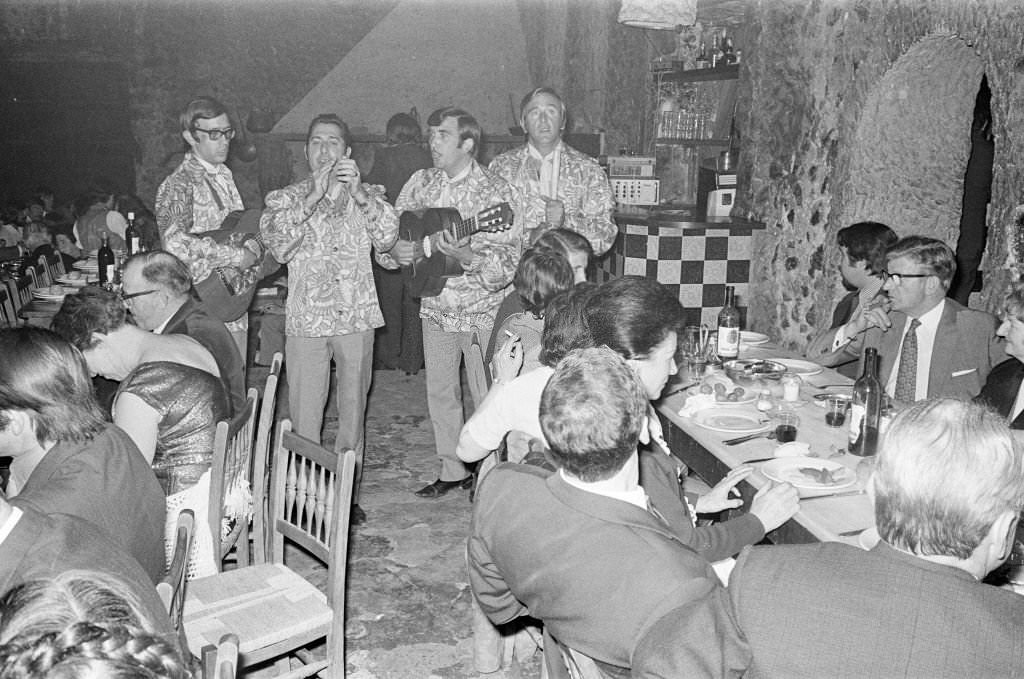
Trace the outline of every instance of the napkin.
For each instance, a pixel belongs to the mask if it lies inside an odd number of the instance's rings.
[[[714,394],[696,394],[694,395],[688,395],[683,407],[678,412],[679,416],[692,417],[699,411],[716,406],[716,400]]]
[[[799,441],[794,441],[782,444],[777,447],[774,453],[775,457],[792,457],[807,456],[810,451],[810,447],[808,443]]]

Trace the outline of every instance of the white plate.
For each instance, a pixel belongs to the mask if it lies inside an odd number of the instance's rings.
[[[857,539],[858,546],[865,550],[870,550],[881,540],[876,527],[872,526],[867,529],[860,534]]]
[[[94,259],[89,259],[87,260],[80,260],[72,264],[74,268],[82,271],[91,272],[98,272],[98,262]]]
[[[58,283],[67,286],[79,288],[88,285],[87,278],[84,276],[77,278],[71,278],[67,276],[61,276],[56,279]]]
[[[801,376],[809,376],[818,374],[822,372],[824,368],[819,364],[809,361],[796,359],[782,358],[773,358],[768,360],[775,361],[786,366],[788,372]]]
[[[44,287],[33,290],[33,296],[41,300],[54,301],[63,300],[66,294],[65,289],[61,286],[56,286]]]
[[[749,404],[754,403],[757,399],[757,393],[755,390],[744,388],[744,395],[736,401],[719,401],[716,397],[715,405],[721,407],[725,407]],[[700,394],[700,386],[696,385],[687,389],[686,393],[691,396],[695,396]]]
[[[818,491],[830,491],[848,488],[856,484],[857,479],[854,471],[837,462],[819,458],[803,457],[785,457],[766,462],[761,469],[762,473],[770,479],[780,482],[787,482],[797,488]],[[827,469],[833,472],[841,472],[840,481],[833,484],[823,484],[801,472],[799,468]]]
[[[694,423],[714,431],[736,434],[742,434],[755,433],[767,429],[770,423],[759,413],[740,408],[720,408],[716,407],[700,411],[694,416]]]
[[[751,331],[740,331],[740,341],[745,344],[753,346],[763,344],[768,342],[770,338],[764,334]]]

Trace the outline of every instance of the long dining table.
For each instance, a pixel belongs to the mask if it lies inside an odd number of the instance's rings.
[[[813,397],[828,391],[850,394],[853,380],[825,367],[820,373],[803,376],[799,402],[787,403],[782,400],[782,389],[778,381],[766,380],[763,385],[772,392],[777,407],[794,410],[800,419],[796,441],[808,444],[812,456],[832,460],[850,469],[858,476],[855,485],[833,493],[801,490],[801,508],[791,520],[768,535],[768,539],[776,543],[804,543],[820,541],[842,541],[856,546],[863,531],[874,527],[874,510],[867,494],[850,494],[851,491],[863,490],[873,459],[855,456],[846,452],[848,437],[846,426],[830,427],[825,423],[825,411]],[[691,390],[675,391],[682,386],[678,377],[665,388],[666,395],[656,405],[664,430],[666,440],[673,453],[683,460],[698,477],[712,486],[724,478],[729,471],[752,460],[772,457],[780,444],[762,436],[737,445],[727,445],[723,442],[738,435],[698,425],[697,418],[680,414]],[[737,487],[747,508],[755,492],[770,481],[761,471],[766,462],[752,463],[755,471]],[[740,357],[753,359],[800,358],[792,352],[767,344],[754,347],[742,346]],[[744,409],[755,415],[758,411],[754,403],[735,405],[730,403],[720,405]]]

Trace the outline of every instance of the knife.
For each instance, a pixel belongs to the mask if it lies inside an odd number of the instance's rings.
[[[775,434],[774,430],[766,430],[761,432],[756,433],[725,440],[722,443],[729,446],[737,445],[754,439],[763,437],[774,438]]]
[[[852,491],[847,491],[830,494],[818,495],[807,497],[801,497],[800,500],[802,502],[821,499],[848,496],[862,495],[866,493],[866,490],[854,490]]]
[[[749,460],[745,460],[740,464],[752,464],[766,462],[774,460],[780,458],[774,457],[770,457],[758,458]]]

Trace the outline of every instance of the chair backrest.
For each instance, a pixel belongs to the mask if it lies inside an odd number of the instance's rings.
[[[50,259],[48,268],[49,268],[51,276],[56,284],[58,278],[62,277],[67,274],[66,267],[65,269],[64,261],[59,252],[55,252],[52,258]]]
[[[46,285],[41,279],[41,276],[35,265],[30,265],[26,267],[26,275],[30,281],[29,285],[30,291]]]
[[[177,519],[174,544],[169,568],[163,579],[156,586],[157,592],[163,603],[174,628],[178,631],[183,650],[187,650],[188,646],[182,623],[184,608],[187,566],[191,552],[195,526],[194,511],[185,508],[179,514]]]
[[[248,524],[251,513],[251,492],[252,454],[255,431],[255,417],[258,395],[255,387],[248,390],[245,408],[230,421],[218,422],[215,434],[208,511],[209,525],[214,545],[214,563],[220,571],[224,559],[233,544],[239,543],[238,565],[246,565],[248,561]],[[226,538],[221,538],[225,518],[235,520],[233,528]],[[239,542],[240,535],[245,537],[245,542]]]
[[[6,283],[11,296],[15,313],[19,312],[21,308],[31,300],[34,280],[31,276],[27,275],[17,278],[12,278]]]
[[[273,454],[273,481],[270,492],[271,521],[270,526],[272,562],[283,563],[285,539],[296,543],[327,564],[328,572],[327,595],[329,604],[335,613],[328,639],[328,657],[335,666],[344,667],[344,615],[349,529],[356,456],[354,450],[347,450],[340,456],[293,432],[290,419],[279,422]]]
[[[254,549],[254,560],[257,564],[266,563],[268,550],[266,522],[269,510],[267,506],[267,492],[268,481],[266,477],[276,405],[277,390],[284,356],[278,351],[273,356],[259,409],[255,442],[253,453],[253,472],[252,476],[254,517],[253,521]]]
[[[488,380],[487,371],[483,357],[483,353],[478,335],[474,333],[469,346],[465,354],[466,369],[468,384],[475,406],[479,408],[488,391]]]
[[[13,305],[11,294],[6,286],[0,286],[0,325],[7,327],[14,327],[18,325],[18,318]]]
[[[50,264],[45,255],[40,255],[38,259],[38,270],[40,274],[40,280],[44,286],[48,287],[54,285],[55,281],[50,269]]]

